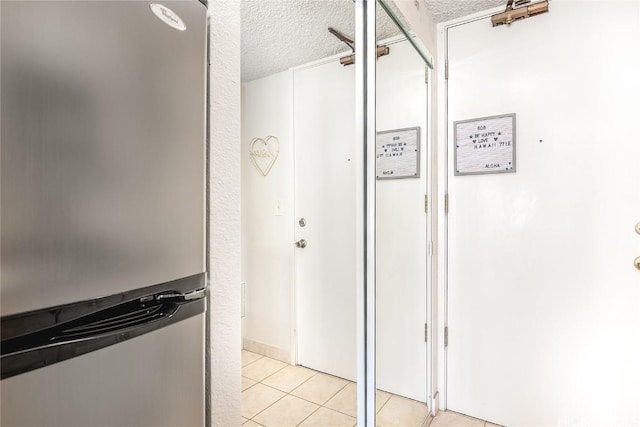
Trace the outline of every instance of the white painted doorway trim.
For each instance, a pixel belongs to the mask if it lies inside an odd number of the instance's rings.
[[[295,86],[294,81],[295,68],[291,68],[287,70],[290,89],[290,96],[289,103],[291,110],[290,132],[292,143],[292,147],[288,161],[292,166],[289,172],[289,198],[288,202],[292,213],[287,232],[290,242],[288,261],[289,267],[290,314],[290,364],[295,366],[298,365],[298,351],[297,316],[297,299],[295,269],[295,247],[293,243],[295,238],[295,222],[294,217],[295,213],[296,169],[295,159],[296,153],[295,130],[295,114],[294,101],[295,97],[294,90]]]

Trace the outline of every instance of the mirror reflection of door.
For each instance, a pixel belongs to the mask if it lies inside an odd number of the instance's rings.
[[[423,425],[428,414],[426,323],[428,318],[427,297],[427,278],[429,274],[428,238],[426,202],[430,170],[427,163],[428,155],[427,137],[430,131],[428,127],[428,106],[427,65],[405,36],[384,39],[378,34],[378,43],[389,47],[389,54],[378,58],[376,73],[376,127],[377,131],[376,158],[377,167],[376,206],[376,299],[377,303],[376,346],[377,424]],[[392,10],[398,17],[403,18],[399,12]]]
[[[243,240],[242,244],[243,306],[243,418],[263,425],[282,423],[317,425],[356,424],[356,233],[356,187],[355,164],[355,66],[342,64],[340,59],[353,53],[348,45],[326,30],[330,27],[351,40],[355,33],[353,2],[349,0],[328,1],[243,1],[242,184]],[[398,295],[378,305],[382,313],[405,311],[406,317],[383,318],[387,329],[378,336],[387,348],[379,376],[378,411],[401,421],[404,399],[413,403],[426,401],[426,347],[423,336],[426,314],[426,246],[418,248],[424,239],[411,237],[405,249],[389,246],[386,255],[397,266],[399,258],[405,259],[404,276],[385,276],[382,292],[392,291],[395,281],[413,281],[409,287],[398,286]],[[426,150],[426,88],[424,84],[424,65],[382,9],[378,14],[378,39],[392,40],[394,54],[384,58],[385,76],[378,86],[395,112],[390,114],[388,126],[399,126],[401,121],[420,127],[420,148]],[[424,201],[427,172],[425,155],[420,157],[421,178],[396,183],[403,188],[397,199],[390,198],[396,186],[390,185],[382,217],[390,216],[387,224],[405,222],[414,224],[401,230],[406,236],[426,232]],[[399,229],[385,226],[382,230],[389,237]],[[399,328],[415,320],[419,323],[401,332]],[[411,300],[410,311],[397,308]],[[420,412],[426,414],[424,403],[420,403]],[[265,29],[265,17],[272,24]],[[399,212],[388,209],[394,204]]]
[[[243,1],[242,185],[243,239],[242,272],[245,290],[243,329],[243,418],[262,425],[354,425],[356,421],[356,393],[355,212],[355,67],[341,65],[339,58],[352,53],[350,47],[327,30],[330,26],[351,39],[355,35],[354,4],[351,0],[323,1],[256,1]],[[271,166],[267,174],[257,170],[255,163]]]

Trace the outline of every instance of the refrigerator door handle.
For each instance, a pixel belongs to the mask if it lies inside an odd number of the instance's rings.
[[[185,278],[98,299],[82,301],[64,306],[59,306],[1,318],[0,367],[0,379],[4,379],[96,350],[145,334],[205,312],[206,280],[204,272]]]
[[[202,288],[190,292],[182,293],[174,293],[162,294],[156,295],[156,301],[163,301],[179,303],[202,299],[206,297],[206,288]]]

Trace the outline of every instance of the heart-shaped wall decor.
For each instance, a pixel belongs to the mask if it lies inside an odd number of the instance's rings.
[[[255,167],[262,176],[267,176],[274,164],[279,154],[279,140],[274,136],[268,136],[264,138],[253,138],[251,141],[249,150],[251,159]]]

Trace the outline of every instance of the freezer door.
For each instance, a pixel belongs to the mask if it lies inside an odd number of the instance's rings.
[[[183,32],[160,20],[146,1],[2,1],[1,26],[1,190],[1,312],[3,316],[118,293],[204,272],[205,92],[206,49],[206,8],[198,1],[162,1],[187,26]]]
[[[204,425],[203,405],[204,385],[203,354],[195,344],[202,342],[204,319],[202,314],[147,334],[85,355],[1,381],[2,407],[0,422],[1,426],[40,427],[200,427]]]

